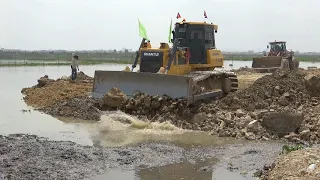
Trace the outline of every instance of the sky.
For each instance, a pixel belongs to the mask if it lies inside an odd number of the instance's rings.
[[[204,21],[203,14],[205,10],[208,17],[207,22],[217,24],[219,28],[216,38],[216,45],[218,49],[225,51],[245,51],[249,50],[264,51],[269,41],[282,40],[287,41],[287,48],[302,52],[313,51],[320,51],[320,22],[319,0],[197,0],[79,0],[0,0],[0,48],[34,50],[62,49],[69,50],[119,49],[126,48],[136,50],[140,43],[138,24],[138,18],[147,30],[152,46],[158,47],[160,42],[167,42],[171,18],[175,23],[177,12],[188,21]]]

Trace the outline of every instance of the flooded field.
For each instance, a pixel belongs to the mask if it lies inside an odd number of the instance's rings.
[[[255,169],[260,168],[268,161],[272,162],[273,158],[281,151],[281,144],[275,143],[258,143],[254,142],[244,145],[242,141],[231,138],[219,138],[204,132],[197,132],[189,131],[165,124],[154,123],[148,128],[142,129],[137,126],[132,125],[121,122],[116,119],[131,119],[139,124],[139,120],[119,112],[115,112],[104,114],[99,122],[93,122],[65,119],[57,119],[34,110],[26,105],[22,99],[21,89],[25,87],[29,87],[34,85],[39,77],[46,75],[54,79],[70,75],[70,67],[67,66],[51,67],[22,67],[0,68],[0,71],[2,88],[0,88],[1,99],[0,104],[1,111],[0,120],[0,131],[2,135],[18,133],[31,134],[37,135],[41,137],[47,137],[51,140],[59,140],[76,142],[81,145],[93,145],[94,147],[111,148],[120,148],[125,149],[129,146],[134,148],[134,146],[145,143],[155,143],[155,147],[160,146],[161,143],[168,143],[173,150],[160,150],[165,154],[159,154],[159,157],[149,157],[149,151],[154,151],[153,149],[143,150],[131,150],[135,155],[145,159],[152,165],[148,166],[142,166],[149,163],[142,163],[137,162],[133,167],[125,168],[118,164],[111,168],[102,169],[99,175],[92,175],[90,179],[113,179],[117,178],[126,179],[166,179],[170,180],[181,179],[254,179],[251,176]],[[80,70],[92,77],[95,70],[121,70],[127,65],[107,64],[102,65],[80,66]],[[237,170],[235,174],[228,170],[229,162],[235,165]],[[166,160],[161,161],[162,156],[172,157],[176,161]],[[235,61],[234,68],[238,66],[244,66],[239,62]],[[247,176],[241,175],[241,172],[246,172]],[[183,154],[176,155],[179,152]],[[81,152],[81,148],[77,150]],[[156,163],[159,161],[163,163]]]

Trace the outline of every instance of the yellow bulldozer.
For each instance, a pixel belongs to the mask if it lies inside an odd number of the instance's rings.
[[[294,70],[298,68],[299,66],[299,61],[296,60],[294,56],[294,52],[292,51],[288,51],[286,47],[286,42],[284,41],[273,41],[275,42],[270,42],[268,46],[267,45],[268,50],[270,44],[270,49],[268,53],[269,54],[264,54],[264,57],[257,57],[253,58],[252,67],[255,71],[260,72],[272,72],[278,69],[287,69]]]
[[[94,97],[100,97],[114,87],[118,88],[128,96],[132,96],[137,91],[151,95],[167,95],[173,98],[186,98],[188,105],[193,103],[197,100],[220,97],[238,89],[238,79],[234,72],[222,70],[216,70],[217,67],[223,67],[224,61],[224,57],[221,52],[216,48],[215,39],[215,32],[217,34],[218,26],[211,23],[201,22],[189,22],[184,21],[175,23],[172,33],[172,37],[173,46],[169,47],[168,43],[160,43],[160,47],[151,47],[150,41],[143,38],[131,69],[127,68],[127,70],[121,71],[108,71],[96,70],[94,75],[93,94]],[[139,69],[136,73],[134,70],[139,63]]]

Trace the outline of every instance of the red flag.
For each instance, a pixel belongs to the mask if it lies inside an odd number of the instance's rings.
[[[176,17],[177,19],[181,18],[179,11]]]
[[[204,13],[204,17],[207,18],[207,15],[205,10]]]

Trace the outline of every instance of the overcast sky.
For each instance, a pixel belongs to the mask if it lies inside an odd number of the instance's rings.
[[[280,40],[286,40],[288,49],[304,51],[319,51],[320,47],[320,13],[319,9],[320,5],[320,0],[199,0],[81,0],[0,0],[0,47],[6,48],[33,49],[65,49],[69,50],[96,49],[121,49],[125,47],[131,49],[137,49],[141,39],[138,32],[138,17],[145,26],[153,46],[158,46],[160,42],[167,42],[170,19],[176,21],[175,17],[178,12],[189,21],[203,21],[203,11],[206,10],[208,17],[208,21],[218,25],[219,29],[216,38],[217,49],[226,50],[264,50],[269,41]]]

